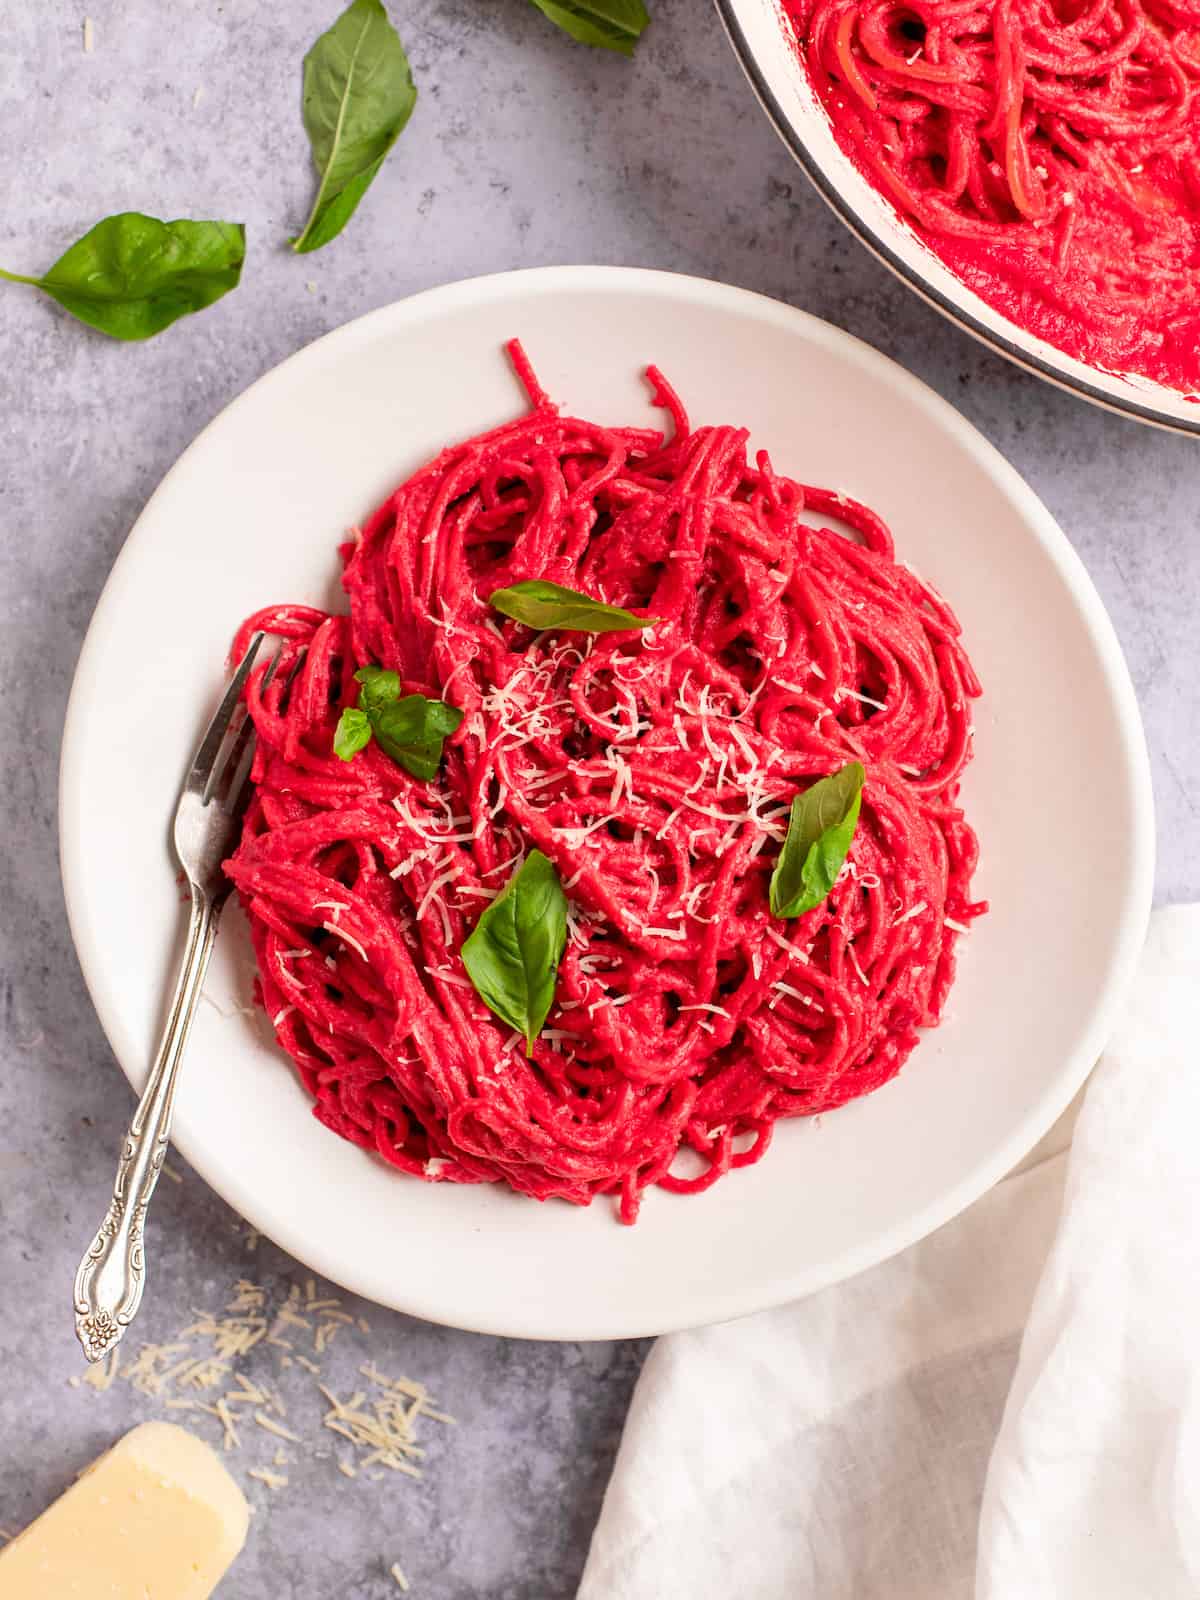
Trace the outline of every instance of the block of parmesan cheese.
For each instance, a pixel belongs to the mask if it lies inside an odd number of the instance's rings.
[[[245,1543],[249,1511],[242,1492],[209,1446],[180,1427],[152,1421],[132,1430],[89,1468],[56,1503],[0,1552],[0,1594],[7,1600],[96,1600],[206,1600]]]

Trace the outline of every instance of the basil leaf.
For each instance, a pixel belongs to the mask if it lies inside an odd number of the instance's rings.
[[[485,910],[461,948],[462,961],[477,993],[493,1013],[525,1036],[528,1055],[554,1000],[558,968],[565,946],[567,902],[553,864],[535,848],[498,897]]]
[[[435,776],[442,757],[444,738],[455,731],[462,722],[463,714],[460,710],[419,694],[414,694],[367,711],[375,737],[384,753],[414,776],[427,781]]]
[[[79,320],[123,342],[142,340],[159,332],[183,316],[206,308],[238,285],[245,256],[245,231],[242,225],[219,221],[180,220],[165,222],[133,211],[104,218],[72,245],[44,275],[37,277],[0,271],[0,279],[38,287]]]
[[[532,0],[538,9],[550,20],[576,40],[632,56],[635,45],[650,19],[643,0]]]
[[[769,884],[769,909],[776,918],[795,918],[820,905],[832,889],[851,846],[859,816],[865,775],[863,766],[855,760],[830,776],[823,778],[793,800],[787,834]]]
[[[399,698],[400,683],[398,671],[372,666],[366,666],[355,672],[355,679],[362,685],[358,704],[370,715],[381,709]]]
[[[346,708],[342,713],[334,736],[333,749],[336,756],[344,761],[348,761],[368,744],[372,733],[370,721],[366,713],[360,709]]]
[[[309,218],[291,247],[299,254],[324,247],[343,230],[413,112],[417,96],[407,56],[381,0],[354,0],[335,24],[316,41],[304,59],[303,116],[320,182]]]
[[[350,760],[374,736],[383,752],[417,778],[428,781],[435,776],[442,758],[444,739],[458,729],[464,717],[461,710],[418,693],[400,698],[400,678],[395,670],[365,665],[354,674],[361,686],[358,707],[343,709],[333,741],[334,752],[341,760]]]
[[[493,592],[488,603],[504,615],[534,628],[600,633],[646,628],[655,625],[660,619],[638,617],[631,612],[554,583],[542,580],[527,580]]]

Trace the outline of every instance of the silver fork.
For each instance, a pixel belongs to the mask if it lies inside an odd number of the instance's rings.
[[[255,733],[248,717],[235,718],[244,686],[265,635],[255,634],[231,681],[188,770],[174,820],[173,845],[190,892],[190,918],[185,948],[159,1049],[124,1143],[108,1212],[79,1267],[74,1286],[76,1332],[89,1363],[100,1360],[117,1345],[138,1310],[145,1284],[144,1226],[147,1210],[168,1148],[178,1072],[208,965],[221,911],[231,888],[220,867],[234,846],[255,747]],[[263,683],[268,682],[280,661],[277,654]]]

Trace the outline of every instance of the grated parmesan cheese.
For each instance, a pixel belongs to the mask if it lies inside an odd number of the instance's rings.
[[[852,942],[846,943],[846,951],[859,978],[864,987],[868,986],[868,980],[861,966]]]
[[[480,874],[481,877],[490,877],[502,871],[506,868],[524,861],[525,852],[523,848],[513,856]]]
[[[740,727],[735,723],[730,723],[730,735],[734,743],[738,745],[748,764],[749,770],[753,771],[760,768],[760,764],[752,747]]]
[[[299,1437],[281,1424],[275,1421],[264,1412],[260,1410],[254,1413],[254,1420],[257,1425],[281,1438],[297,1444],[302,1442]]]
[[[285,1476],[281,1475],[266,1468],[252,1468],[247,1471],[247,1476],[261,1482],[274,1491],[278,1490],[287,1486],[289,1479]]]
[[[433,878],[430,882],[417,908],[415,915],[418,922],[423,918],[429,906],[438,896],[441,890],[458,875],[459,867],[455,864]]]
[[[343,929],[331,922],[326,922],[321,925],[329,932],[335,935],[346,945],[358,953],[364,963],[368,962],[367,953],[361,944]]]
[[[789,959],[804,962],[808,961],[807,953],[799,950],[795,945],[791,944],[768,923],[762,930],[788,955]]]
[[[669,829],[680,813],[681,808],[676,808],[669,813],[665,822],[662,827],[656,834],[656,839],[662,840]]]
[[[122,1368],[119,1350],[71,1384],[104,1391],[120,1378],[158,1401],[167,1413],[184,1412],[198,1421],[210,1416],[219,1427],[224,1451],[244,1454],[255,1447],[253,1438],[244,1438],[238,1407],[251,1407],[250,1418],[272,1441],[271,1453],[246,1462],[244,1476],[276,1494],[289,1487],[286,1469],[292,1459],[280,1440],[300,1451],[328,1459],[328,1451],[278,1420],[288,1414],[281,1395],[256,1375],[253,1381],[243,1372],[230,1373],[230,1358],[241,1359],[260,1346],[294,1347],[292,1342],[272,1336],[282,1326],[310,1340],[315,1354],[320,1355],[340,1328],[349,1326],[359,1334],[370,1334],[369,1323],[344,1311],[340,1298],[322,1291],[311,1277],[304,1291],[294,1282],[270,1318],[266,1288],[239,1278],[222,1314],[201,1310],[170,1344],[142,1346],[133,1362]],[[333,1461],[336,1471],[352,1481],[377,1467],[419,1478],[425,1452],[417,1434],[422,1420],[452,1427],[455,1419],[434,1406],[424,1385],[404,1377],[389,1378],[368,1361],[357,1369],[370,1386],[341,1401],[320,1383],[321,1367],[299,1353],[274,1357],[279,1368],[310,1371],[327,1403],[320,1424],[350,1442],[354,1456]]]
[[[839,687],[834,694],[835,701],[845,698],[852,698],[874,708],[881,710],[888,710],[886,703],[872,698],[849,688]]]
[[[813,1002],[809,996],[783,981],[777,981],[771,985],[772,989],[782,994],[793,998],[807,1006],[811,1006]]]

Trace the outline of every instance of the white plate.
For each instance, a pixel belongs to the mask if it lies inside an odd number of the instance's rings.
[[[1152,870],[1152,818],[1146,754],[1129,678],[1098,597],[1060,530],[1006,462],[949,406],[877,352],[801,312],[735,288],[661,273],[605,268],[553,268],[458,283],[381,310],[324,338],[263,378],[209,426],[168,475],[132,531],[100,601],[81,656],[69,709],[61,775],[61,850],[69,915],[85,976],[113,1049],[135,1086],[144,1079],[182,921],[166,836],[180,774],[220,688],[223,660],[238,621],[269,601],[333,602],[341,533],[440,446],[519,413],[523,402],[499,346],[520,334],[547,388],[571,408],[608,423],[650,421],[641,366],[657,360],[699,420],[744,422],[783,471],[851,493],[887,517],[902,552],[952,599],[986,689],[965,799],[984,846],[977,886],[994,908],[970,938],[946,1022],[883,1091],[812,1124],[783,1124],[765,1161],[694,1197],[649,1192],[636,1228],[618,1226],[609,1205],[539,1204],[499,1189],[424,1185],[401,1177],[323,1129],[269,1032],[236,1008],[248,995],[245,928],[230,907],[185,1067],[175,1131],[185,1156],[252,1224],[325,1276],[376,1301],[434,1320],[489,1332],[564,1338],[638,1335],[733,1317],[825,1286],[893,1253],[947,1220],[1016,1163],[1067,1104],[1101,1048],[1145,930]]]
[[[832,209],[871,250],[907,284],[950,319],[1001,354],[1051,382],[1094,403],[1138,420],[1200,436],[1200,408],[1182,393],[1141,376],[1114,374],[1072,358],[993,309],[950,271],[838,146],[826,112],[817,100],[792,42],[779,0],[716,0],[718,10],[750,83],[786,145]]]

